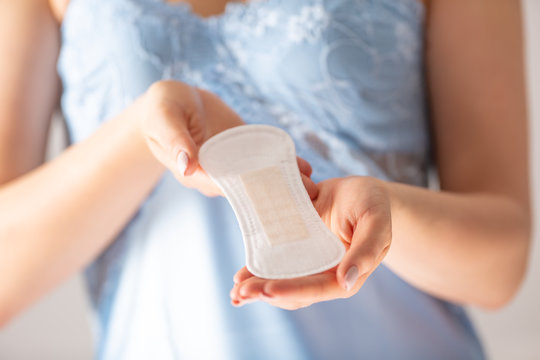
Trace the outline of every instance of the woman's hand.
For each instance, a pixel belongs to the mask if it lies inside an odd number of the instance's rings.
[[[290,310],[305,307],[317,302],[349,297],[358,292],[367,278],[381,262],[388,251],[392,240],[392,227],[389,196],[382,180],[366,177],[351,177],[327,180],[317,184],[319,194],[314,200],[314,205],[324,222],[343,242],[347,248],[347,252],[338,266],[325,272],[295,279],[271,280],[259,278],[250,273],[244,266],[234,277],[235,285],[231,292],[231,298],[233,305],[239,306],[255,300],[263,300],[275,306]]]
[[[241,118],[215,95],[209,92],[175,81],[159,81],[151,86],[140,100],[141,112],[141,130],[150,150],[156,158],[160,162],[170,170],[182,184],[188,187],[197,189],[205,195],[214,196],[221,193],[219,189],[211,180],[200,166],[198,160],[198,151],[201,145],[210,137],[229,128],[245,124]]]

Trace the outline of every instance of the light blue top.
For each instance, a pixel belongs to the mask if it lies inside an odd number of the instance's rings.
[[[249,123],[264,123],[282,127],[294,138],[298,154],[312,163],[314,181],[353,174],[366,175],[424,186],[429,149],[422,62],[423,6],[414,0],[255,0],[249,4],[230,4],[223,15],[201,20],[184,4],[171,5],[159,0],[71,0],[63,25],[59,70],[64,84],[63,107],[73,143],[85,139],[105,121],[121,111],[158,79],[179,79],[215,92]],[[183,187],[167,173],[115,242],[86,271],[94,311],[98,359],[483,359],[481,347],[462,308],[433,297],[407,284],[383,265],[378,268],[355,297],[322,303],[297,311],[279,310],[261,302],[236,309],[228,303],[233,273],[244,265],[242,237],[227,200],[207,198]]]

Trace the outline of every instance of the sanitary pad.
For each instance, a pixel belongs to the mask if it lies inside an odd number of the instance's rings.
[[[248,270],[257,276],[270,279],[291,278],[322,272],[333,267],[339,263],[345,252],[343,244],[325,225],[314,208],[301,179],[295,154],[294,143],[287,133],[278,128],[264,125],[244,125],[227,130],[213,137],[203,144],[199,153],[199,160],[202,167],[222,190],[234,210],[242,232]]]

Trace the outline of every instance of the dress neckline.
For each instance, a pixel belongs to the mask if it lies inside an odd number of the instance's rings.
[[[240,13],[246,13],[253,10],[263,4],[269,3],[276,0],[258,0],[236,1],[228,1],[225,5],[224,11],[218,14],[207,16],[202,16],[193,11],[192,5],[186,1],[176,1],[172,2],[164,0],[154,0],[166,6],[173,8],[181,8],[195,18],[203,22],[218,21]],[[414,6],[414,4],[421,9],[425,13],[427,5],[423,0],[409,0]]]
[[[233,17],[251,12],[261,6],[261,5],[280,1],[272,0],[249,0],[244,2],[240,1],[230,1],[226,3],[224,11],[219,14],[208,16],[202,16],[193,11],[191,4],[185,1],[179,1],[169,2],[165,0],[146,0],[170,9],[180,9],[189,14],[189,16],[202,22],[209,22],[223,21],[227,18]],[[77,2],[79,0],[69,0],[61,20],[60,25],[61,30],[63,30],[65,21],[72,6],[71,6],[73,2]],[[416,5],[418,10],[425,14],[426,8],[426,4],[420,0],[409,0],[411,4]]]
[[[173,8],[180,8],[189,13],[193,17],[203,22],[207,22],[218,21],[231,16],[235,14],[246,12],[251,10],[258,5],[271,1],[272,0],[249,0],[244,2],[240,1],[231,1],[227,2],[225,6],[224,11],[218,14],[207,16],[203,16],[194,12],[191,4],[185,1],[177,1],[171,2],[164,0],[157,0],[165,6]]]

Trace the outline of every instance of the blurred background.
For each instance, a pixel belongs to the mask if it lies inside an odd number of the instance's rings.
[[[84,360],[93,358],[91,327],[87,301],[80,275],[74,277],[29,309],[4,329],[0,330],[0,359],[5,360],[52,359],[56,360],[71,359]],[[498,312],[487,312],[476,309],[469,309],[482,340],[489,358],[495,360],[517,359],[526,360],[540,360],[540,231],[535,229],[528,275],[519,294],[509,306]],[[534,224],[540,224],[540,158],[540,0],[524,0],[524,6],[527,54],[527,60],[530,120],[531,124],[530,140],[532,154],[531,158],[534,212]],[[51,131],[49,155],[51,158],[64,147],[63,127],[59,119],[55,119]]]

